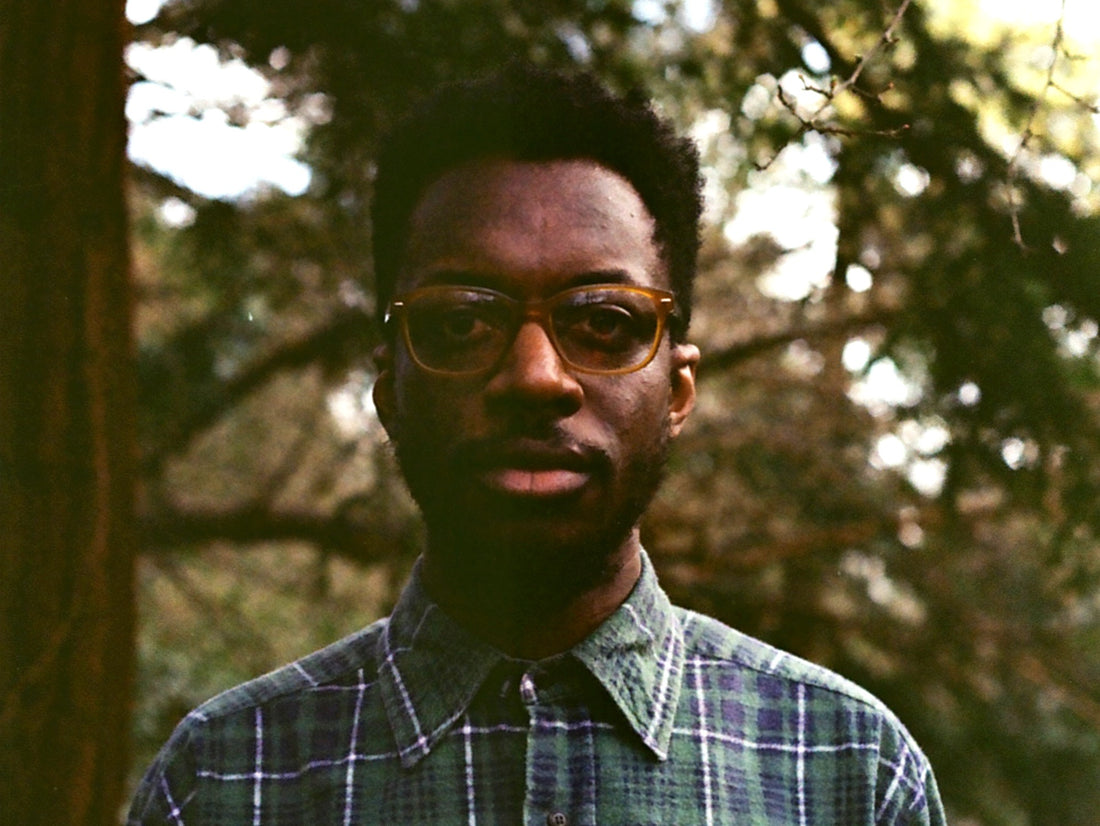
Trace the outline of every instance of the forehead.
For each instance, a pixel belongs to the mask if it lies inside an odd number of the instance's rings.
[[[633,186],[620,175],[591,160],[518,161],[495,159],[474,162],[452,169],[429,185],[411,214],[399,289],[405,289],[433,282],[475,279],[490,285],[535,290],[597,280],[610,280],[649,286],[667,286],[667,279],[656,242],[654,220]]]

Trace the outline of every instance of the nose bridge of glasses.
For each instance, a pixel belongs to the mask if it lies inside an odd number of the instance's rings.
[[[527,303],[521,308],[514,331],[508,346],[508,360],[514,363],[513,368],[529,369],[533,366],[544,369],[548,358],[558,372],[564,371],[568,363],[562,353],[550,320],[550,309],[545,302]]]
[[[546,343],[554,352],[559,362],[565,363],[558,344],[551,317],[554,308],[556,296],[546,299],[531,299],[525,300],[510,298],[509,302],[513,309],[512,329],[506,347],[510,350],[515,350],[526,329],[533,326],[540,331]]]

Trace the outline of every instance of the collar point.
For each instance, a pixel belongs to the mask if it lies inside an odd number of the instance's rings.
[[[399,752],[400,762],[403,769],[412,769],[429,754],[429,749],[418,746],[414,746],[413,748]]]
[[[642,740],[647,749],[651,752],[658,762],[667,762],[669,758],[671,731],[670,729],[667,736],[663,736],[660,732],[653,736],[643,736]]]

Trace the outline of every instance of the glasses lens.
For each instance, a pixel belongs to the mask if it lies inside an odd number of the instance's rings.
[[[551,311],[553,330],[563,357],[577,367],[597,372],[614,372],[638,367],[649,358],[660,331],[661,312],[652,297],[646,293],[610,287],[585,289],[564,294]]]
[[[458,373],[481,370],[493,366],[508,344],[511,321],[514,311],[504,297],[485,292],[462,289],[441,289],[423,293],[405,303],[405,315],[409,345],[416,359],[427,368]]]

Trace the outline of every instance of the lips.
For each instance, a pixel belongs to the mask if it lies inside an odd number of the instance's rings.
[[[560,446],[532,440],[522,440],[497,445],[480,452],[473,463],[477,480],[489,490],[511,497],[546,498],[569,496],[581,492],[592,479],[598,465],[598,454],[593,451],[567,446]]]
[[[480,479],[487,487],[500,493],[516,496],[545,497],[565,496],[580,491],[589,481],[590,475],[586,473],[561,469],[529,469],[509,467],[490,469],[482,473]]]

